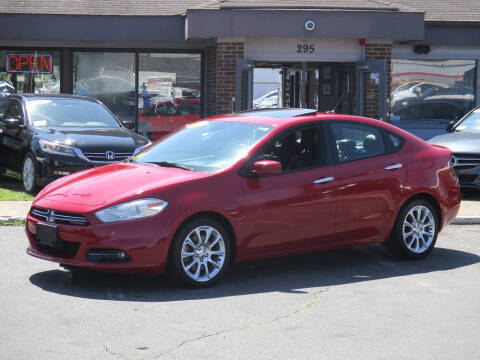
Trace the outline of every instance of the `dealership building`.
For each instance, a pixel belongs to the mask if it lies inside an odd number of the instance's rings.
[[[427,138],[443,130],[449,121],[457,119],[480,102],[480,0],[408,0],[282,1],[243,0],[191,1],[72,0],[68,1],[26,0],[18,2],[1,1],[0,18],[0,82],[10,82],[18,92],[79,94],[98,98],[121,120],[152,138],[202,117],[261,107],[299,107],[367,116],[390,122]],[[146,121],[155,116],[158,122]]]

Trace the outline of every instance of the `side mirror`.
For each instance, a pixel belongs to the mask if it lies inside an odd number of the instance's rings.
[[[275,175],[281,173],[282,169],[282,166],[280,162],[272,160],[259,160],[254,163],[252,173],[256,175],[263,176]]]
[[[21,123],[19,119],[13,118],[6,118],[8,119],[3,119],[3,121],[2,121],[6,128],[13,129],[19,128]]]
[[[130,120],[123,120],[121,121],[124,126],[129,129],[134,129],[135,125],[134,127],[134,121]]]
[[[446,132],[451,132],[453,128],[456,123],[456,121],[450,121],[447,126],[446,130],[448,131]]]

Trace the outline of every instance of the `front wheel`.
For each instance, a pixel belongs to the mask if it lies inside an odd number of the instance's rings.
[[[218,281],[228,267],[230,259],[230,238],[223,225],[213,219],[206,217],[202,217],[189,221],[181,227],[174,239],[170,256],[170,260],[174,277],[186,284],[193,287],[207,287],[212,285]]]
[[[399,214],[390,240],[388,246],[394,254],[410,259],[418,259],[427,256],[433,249],[436,242],[439,230],[439,224],[438,215],[431,203],[423,199],[419,199],[411,202],[402,208]]]
[[[27,153],[24,160],[23,164],[22,173],[22,179],[23,185],[25,192],[30,194],[34,194],[37,189],[37,165],[35,157],[32,153]]]

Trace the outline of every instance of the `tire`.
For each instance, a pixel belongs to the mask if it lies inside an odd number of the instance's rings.
[[[397,217],[390,241],[386,245],[393,254],[402,258],[410,259],[414,260],[426,257],[434,248],[437,238],[439,230],[439,217],[434,207],[428,200],[418,199],[408,203],[402,208]]]
[[[38,188],[38,177],[37,170],[38,168],[36,160],[33,154],[29,152],[25,156],[22,168],[22,179],[23,187],[26,192],[30,194],[35,194]]]
[[[198,288],[209,287],[218,281],[225,272],[229,265],[231,252],[231,240],[229,235],[224,226],[214,219],[207,217],[199,217],[186,222],[177,232],[174,238],[169,256],[169,268],[170,274],[176,282],[180,282],[190,287]]]

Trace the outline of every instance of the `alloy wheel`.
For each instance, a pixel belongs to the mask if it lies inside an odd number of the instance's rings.
[[[220,232],[211,226],[198,226],[188,233],[183,241],[181,251],[181,264],[186,275],[193,280],[197,282],[207,282],[214,278],[221,271],[225,261],[225,242]]]
[[[35,167],[33,161],[31,157],[27,157],[24,162],[24,164],[22,174],[23,183],[24,187],[28,192],[32,191],[33,187],[34,187],[35,175],[34,170],[35,172]]]
[[[434,241],[436,229],[435,217],[432,212],[428,207],[421,205],[413,206],[405,217],[402,228],[402,235],[405,245],[410,252],[417,254],[421,254],[428,250]]]

